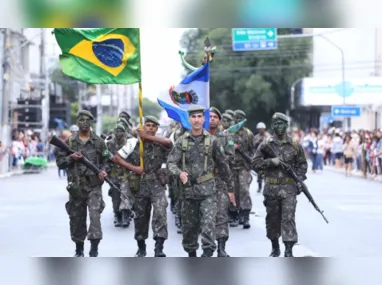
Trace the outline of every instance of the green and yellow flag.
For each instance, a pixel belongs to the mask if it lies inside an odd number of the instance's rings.
[[[64,28],[55,28],[54,32],[57,42],[61,49],[60,62],[63,73],[78,80],[88,83],[97,84],[133,84],[141,81],[140,50],[140,42],[139,29],[129,28],[98,28],[94,29]]]

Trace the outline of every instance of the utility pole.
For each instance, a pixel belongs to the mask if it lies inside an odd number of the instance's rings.
[[[3,76],[0,80],[3,80],[3,86],[2,109],[2,113],[1,124],[2,122],[1,131],[1,141],[8,149],[11,145],[11,134],[9,112],[10,108],[10,81],[11,77],[10,70],[9,56],[11,45],[11,30],[7,27],[4,32],[4,36],[3,61],[2,63],[3,67]],[[0,162],[0,173],[4,174],[9,171],[10,162],[9,153],[7,151]]]
[[[43,95],[42,106],[42,120],[43,118],[42,126],[41,139],[45,146],[47,144],[49,129],[49,125],[50,103],[49,80],[49,76],[47,66],[47,55],[48,57],[46,46],[46,36],[45,29],[41,29],[41,34],[40,57],[40,77],[44,79],[44,92],[41,92],[41,95]]]

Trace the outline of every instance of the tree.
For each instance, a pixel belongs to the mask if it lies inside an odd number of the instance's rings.
[[[68,101],[70,102],[74,102],[78,101],[79,97],[78,98],[79,92],[79,81],[76,80],[68,76],[63,73],[60,67],[57,67],[52,71],[51,76],[51,81],[62,86],[62,90],[63,94]]]
[[[269,125],[271,117],[274,112],[285,112],[289,109],[290,91],[291,84],[297,79],[309,76],[313,70],[309,58],[312,44],[310,39],[305,38],[285,39],[279,39],[277,50],[261,51],[233,52],[232,47],[232,29],[218,28],[213,29],[196,29],[187,31],[182,37],[181,45],[186,53],[186,60],[194,66],[200,66],[204,53],[204,40],[208,36],[211,42],[217,49],[211,68],[210,87],[210,95],[211,105],[216,107],[223,112],[227,109],[242,109],[247,115],[248,121],[247,125],[250,129],[255,130],[256,125],[260,120]],[[278,29],[278,35],[291,33],[291,29]]]
[[[143,115],[146,116],[154,116],[159,119],[162,109],[160,105],[156,102],[154,102],[147,98],[143,98]],[[138,113],[139,115],[138,109],[136,109],[136,113]]]

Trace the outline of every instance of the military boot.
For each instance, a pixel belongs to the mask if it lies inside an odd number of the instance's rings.
[[[121,227],[122,222],[122,218],[120,213],[115,213],[114,218],[114,226],[117,227]]]
[[[126,228],[129,227],[130,223],[129,217],[130,213],[128,210],[123,210],[121,214],[122,218],[122,227]]]
[[[237,217],[233,217],[232,220],[231,224],[230,222],[230,227],[238,227],[239,223],[239,218]]]
[[[188,253],[189,257],[197,257],[196,251],[192,251],[194,252],[190,252]]]
[[[250,212],[249,210],[245,210],[245,212],[243,209],[243,229],[248,229],[250,228],[250,224],[249,219]]]
[[[281,253],[280,250],[280,248],[278,240],[274,240],[270,241],[272,242],[272,250],[270,256],[271,257],[279,257]]]
[[[84,257],[84,242],[76,242],[76,249],[74,257]]]
[[[89,254],[90,257],[97,257],[98,255],[98,246],[100,242],[100,240],[98,239],[93,239],[95,240],[90,240],[91,244],[91,248]]]
[[[258,188],[257,192],[260,193],[261,193],[262,189],[262,182],[258,182]]]
[[[231,257],[226,253],[225,249],[226,241],[228,239],[224,238],[221,238],[217,240],[218,242],[217,256],[220,257]]]
[[[155,252],[155,257],[166,257],[166,255],[163,251],[164,244],[165,240],[166,239],[158,237],[154,239],[156,240],[154,254]]]
[[[292,250],[295,243],[293,242],[284,242],[285,248],[284,257],[293,257],[293,252]]]
[[[239,225],[243,225],[244,221],[244,211],[240,210],[239,213]]]
[[[214,252],[210,249],[206,249],[204,250],[203,251],[203,255],[202,253],[201,257],[212,257]]]
[[[145,257],[147,253],[146,252],[146,247],[145,240],[139,240],[137,241],[138,247],[138,251],[136,253],[135,257]]]

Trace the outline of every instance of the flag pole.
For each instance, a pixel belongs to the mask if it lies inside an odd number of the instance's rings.
[[[143,83],[139,82],[139,114],[140,130],[144,129],[143,128],[143,101],[142,88],[142,84]],[[140,165],[143,169],[144,166],[143,157],[144,152],[143,143],[141,138],[139,138],[140,140]]]

